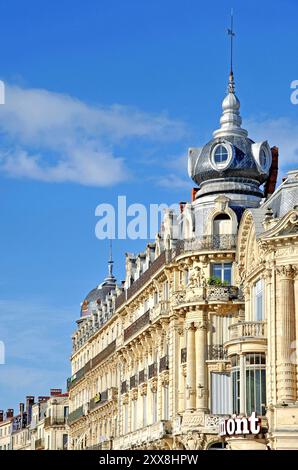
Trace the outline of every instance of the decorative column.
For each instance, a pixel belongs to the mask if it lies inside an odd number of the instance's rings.
[[[296,365],[296,380],[297,378],[296,387],[297,391],[298,389],[298,266],[297,264],[294,268],[295,272],[294,290],[295,306],[295,310],[294,314],[295,318],[295,351],[296,355],[295,359]]]
[[[178,381],[178,413],[182,413],[184,410],[184,397],[185,391],[184,384],[183,367],[181,363],[181,351],[184,347],[184,329],[182,328],[178,328],[178,357],[177,361]]]
[[[295,325],[294,283],[295,271],[291,265],[283,266],[277,268],[279,279],[277,295],[277,303],[278,307],[277,314],[277,328],[276,330],[277,338],[277,396],[278,402],[292,402],[296,400],[296,366],[293,360],[291,346],[293,346],[295,338]]]
[[[266,269],[264,273],[265,297],[265,316],[267,335],[267,343],[268,345],[267,350],[266,367],[267,371],[266,376],[267,404],[271,404],[275,401],[274,396],[275,382],[275,312],[273,307],[272,296],[272,285],[273,281],[272,268],[272,263],[268,263]]]
[[[207,338],[207,329],[206,314],[203,310],[199,310],[199,320],[197,324],[196,339],[196,387],[197,391],[196,402],[196,408],[200,410],[207,410],[208,407],[207,402],[207,370],[206,366]]]
[[[194,410],[196,407],[196,349],[195,330],[194,323],[191,323],[186,326],[187,332],[187,366],[186,389],[186,398],[187,396],[186,409],[189,410]]]
[[[251,286],[249,285],[244,285],[243,292],[244,292],[245,304],[245,317],[246,321],[251,321],[253,320],[251,314]]]

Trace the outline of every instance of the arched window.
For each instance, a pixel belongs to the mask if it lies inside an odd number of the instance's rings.
[[[219,235],[232,234],[232,221],[229,215],[224,213],[222,213],[213,218],[213,234],[215,235]]]

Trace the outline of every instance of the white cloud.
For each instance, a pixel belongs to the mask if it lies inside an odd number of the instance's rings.
[[[6,103],[0,107],[0,129],[2,140],[0,151],[0,170],[11,177],[21,177],[50,182],[72,182],[87,185],[107,186],[129,178],[130,174],[127,163],[122,155],[115,154],[115,146],[119,147],[129,139],[145,139],[154,141],[175,140],[181,138],[186,131],[183,123],[169,119],[165,114],[155,115],[148,114],[127,106],[114,105],[104,107],[99,105],[93,106],[69,96],[40,89],[26,89],[15,86],[6,86]]]
[[[157,185],[164,188],[169,189],[181,190],[189,189],[191,186],[191,181],[183,178],[178,174],[170,173],[169,174],[159,177],[156,180]]]
[[[257,141],[268,140],[270,145],[279,147],[279,167],[284,172],[289,169],[294,169],[298,168],[298,123],[288,118],[282,117],[274,119],[251,119],[245,120],[245,127],[248,129],[250,137]]]
[[[48,394],[49,388],[61,387],[65,388],[67,378],[70,374],[69,356],[71,351],[71,334],[74,327],[73,321],[79,308],[49,305],[40,300],[28,301],[0,299],[0,309],[1,323],[0,340],[5,344],[5,364],[0,366],[0,393],[2,406],[10,407],[22,400],[27,394],[44,395]]]

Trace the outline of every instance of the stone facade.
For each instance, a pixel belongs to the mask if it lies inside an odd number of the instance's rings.
[[[240,104],[235,94],[234,77],[230,75],[228,96],[223,100],[223,112],[220,129],[214,132],[214,138],[203,148],[189,150],[189,175],[199,185],[193,201],[184,205],[181,217],[168,210],[154,244],[150,242],[142,254],[126,254],[126,278],[124,284],[118,286],[112,274],[112,261],[109,262],[109,275],[102,284],[88,295],[83,303],[77,329],[73,336],[72,375],[68,381],[70,409],[69,419],[69,449],[177,449],[200,450],[212,448],[247,449],[275,449],[298,448],[297,371],[298,287],[298,171],[291,172],[279,188],[270,195],[265,186],[273,187],[271,169],[277,150],[266,142],[254,143],[241,127]],[[247,416],[254,412],[261,418],[259,435],[219,437],[220,421],[232,415]]]
[[[68,430],[67,426],[68,406],[68,394],[62,394],[61,389],[51,389],[50,396],[38,397],[36,403],[33,396],[26,397],[26,404],[20,403],[19,413],[14,416],[14,410],[10,409],[5,414],[0,410],[0,450],[67,450],[68,446]]]

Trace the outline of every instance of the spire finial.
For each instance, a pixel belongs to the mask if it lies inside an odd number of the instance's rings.
[[[234,14],[233,13],[233,9],[231,9],[231,21],[230,28],[228,28],[228,34],[230,37],[230,68],[229,83],[228,92],[230,93],[234,93],[235,91],[235,87],[233,69],[233,40],[235,36],[235,33],[233,29],[233,18]]]
[[[109,254],[108,268],[109,272],[109,277],[113,277],[113,265],[112,248],[112,239],[110,239]]]

